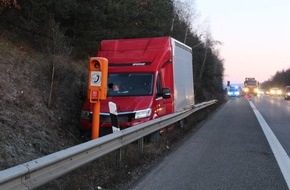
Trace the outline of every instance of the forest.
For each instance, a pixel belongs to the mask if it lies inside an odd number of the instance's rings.
[[[144,37],[171,36],[193,48],[193,59],[195,94],[197,101],[202,101],[206,99],[212,99],[223,93],[223,71],[224,73],[223,61],[220,57],[216,46],[219,42],[212,39],[208,31],[197,32],[199,29],[195,22],[195,18],[197,14],[194,6],[187,2],[176,0],[122,0],[118,1],[110,0],[87,0],[83,1],[77,0],[61,0],[57,1],[51,0],[46,1],[36,0],[2,0],[0,10],[0,21],[1,25],[0,30],[4,31],[8,31],[16,35],[19,39],[24,40],[35,48],[50,55],[68,57],[72,59],[84,59],[95,55],[100,41],[105,39],[128,38]]]
[[[288,70],[277,71],[274,76],[272,76],[269,80],[265,81],[261,84],[262,88],[266,89],[270,89],[272,87],[279,87],[280,89],[284,89],[285,86],[289,86],[290,84],[290,69],[286,69]]]

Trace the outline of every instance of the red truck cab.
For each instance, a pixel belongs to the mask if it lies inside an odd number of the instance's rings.
[[[109,111],[108,102],[114,102],[117,106],[119,126],[122,129],[133,126],[146,121],[175,112],[180,103],[183,107],[194,102],[193,89],[193,78],[188,79],[191,81],[189,89],[186,87],[178,93],[176,86],[177,85],[174,79],[174,52],[173,43],[181,43],[170,37],[158,37],[156,38],[122,39],[114,40],[105,40],[101,42],[99,51],[97,52],[97,56],[107,58],[109,62],[108,73],[108,88],[107,99],[101,101],[100,126],[100,134],[101,136],[112,132],[112,128]],[[84,103],[81,116],[81,129],[90,130],[92,126],[92,106],[87,99]],[[184,100],[178,100],[177,97],[185,93],[184,91],[189,91],[188,101]],[[191,58],[191,49],[185,45],[187,54],[183,59],[190,56],[190,65],[192,66]],[[192,76],[192,67],[191,68],[190,75]],[[182,77],[186,76],[186,73]]]

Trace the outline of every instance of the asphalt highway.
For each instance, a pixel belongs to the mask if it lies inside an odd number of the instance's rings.
[[[239,98],[231,98],[204,122],[199,130],[191,135],[180,147],[162,160],[159,164],[143,177],[134,184],[130,189],[139,190],[198,190],[246,190],[250,189],[261,190],[284,190],[289,189],[267,140],[250,104],[243,96]]]
[[[255,105],[271,128],[271,129],[275,134],[281,144],[289,156],[290,154],[290,101],[284,100],[284,97],[280,96],[261,96],[259,97],[253,97],[252,100]]]

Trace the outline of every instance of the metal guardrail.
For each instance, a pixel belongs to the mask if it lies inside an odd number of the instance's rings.
[[[100,138],[83,143],[61,151],[30,161],[2,171],[0,171],[0,190],[23,190],[36,188],[73,170],[102,156],[126,145],[163,128],[176,122],[179,121],[197,111],[216,103],[218,100],[212,100],[210,101],[201,103],[193,106],[189,109],[161,117],[120,131]]]

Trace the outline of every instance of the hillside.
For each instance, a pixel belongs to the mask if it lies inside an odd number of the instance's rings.
[[[45,54],[38,52],[21,42],[13,43],[0,35],[0,102],[1,106],[0,113],[0,170],[8,168],[49,154],[82,143],[79,132],[79,121],[82,102],[79,98],[79,91],[86,88],[87,65],[87,61],[79,62],[58,58],[56,70],[56,79],[54,85],[51,108],[48,108],[48,101],[50,85],[51,67],[51,57]],[[123,154],[122,164],[116,168],[116,152],[111,153],[58,179],[39,188],[40,190],[53,189],[66,189],[70,190],[75,189],[124,189],[139,177],[143,175],[161,159],[177,147],[178,143],[191,131],[195,131],[197,122],[202,120],[216,108],[216,105],[208,109],[199,112],[188,118],[184,128],[172,131],[164,136],[163,141],[156,143],[146,143],[143,155],[138,154],[138,148],[137,144],[131,144],[122,149]]]
[[[78,65],[74,62],[69,62],[69,64],[59,63],[57,79],[54,88],[51,108],[47,108],[47,103],[50,86],[50,61],[48,56],[35,51],[28,47],[19,43],[13,44],[2,36],[0,38],[0,102],[1,107],[0,110],[0,170],[28,161],[74,145],[80,142],[78,129],[81,106],[81,102],[78,97],[79,90],[81,89],[81,84],[80,79],[86,69],[85,64]]]

